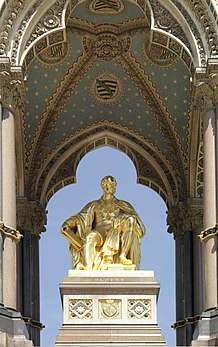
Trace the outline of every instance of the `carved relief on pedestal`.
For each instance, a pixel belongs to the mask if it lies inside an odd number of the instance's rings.
[[[99,299],[98,304],[99,302],[99,319],[121,319],[122,317],[122,303],[121,299]]]
[[[88,320],[93,318],[93,306],[92,299],[69,299],[69,308],[68,315],[70,320],[85,319],[87,319]]]
[[[152,310],[151,299],[128,299],[128,318],[131,319],[152,319]]]

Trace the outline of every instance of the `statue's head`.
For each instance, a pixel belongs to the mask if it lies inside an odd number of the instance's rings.
[[[117,183],[114,177],[110,176],[105,176],[101,181],[101,186],[104,192],[107,193],[114,194],[116,190],[116,187]]]

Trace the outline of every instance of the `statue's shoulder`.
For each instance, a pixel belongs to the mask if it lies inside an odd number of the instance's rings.
[[[98,200],[95,200],[88,203],[88,204],[83,207],[82,211],[85,211],[92,208],[96,208],[94,207],[97,206],[98,202]]]
[[[124,200],[122,200],[115,198],[115,203],[121,207],[126,208],[130,208],[128,209],[134,210],[133,206],[128,202]]]

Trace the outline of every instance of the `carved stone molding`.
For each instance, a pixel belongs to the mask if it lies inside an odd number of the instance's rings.
[[[194,0],[190,0],[188,1],[189,3],[191,8],[195,14],[199,22],[200,23],[206,38],[210,51],[210,57],[218,57],[218,45],[217,34],[215,29],[216,27],[216,23],[215,26],[211,18],[210,9],[211,7],[199,0],[198,1]]]
[[[2,58],[1,60],[0,58],[0,99],[4,107],[11,108],[9,109],[15,110],[20,109],[24,106],[25,102],[25,90],[24,85],[23,74],[21,68],[18,67],[16,68],[11,67],[7,59],[6,58]]]
[[[184,234],[187,231],[193,231],[194,229],[202,227],[203,223],[203,207],[201,199],[199,202],[180,202],[176,205],[172,206],[169,207],[167,218],[168,231],[169,233],[173,233],[175,238],[178,235]]]
[[[189,13],[182,4],[182,3],[179,2],[179,0],[171,0],[180,12],[185,19],[189,26],[195,38],[198,49],[199,57],[200,55],[201,65],[204,66],[205,66],[207,60],[205,48],[202,40],[201,33],[200,33],[196,24],[193,20]]]
[[[17,198],[17,226],[19,230],[24,231],[28,231],[32,233],[33,234],[38,235],[42,232],[46,231],[45,225],[47,224],[47,220],[46,211],[44,207],[38,202],[34,201],[29,201],[26,199]]]
[[[190,44],[181,26],[176,20],[171,13],[156,0],[150,0],[154,14],[154,19],[155,21],[154,26],[171,34],[182,41],[191,52],[192,50]]]
[[[31,36],[30,36],[25,48],[26,48],[34,41],[42,35],[51,30],[56,28],[61,27],[61,21],[62,13],[64,6],[66,2],[65,0],[58,0],[43,16],[37,24],[32,32]]]

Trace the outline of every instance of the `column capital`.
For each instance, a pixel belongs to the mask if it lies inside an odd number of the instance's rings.
[[[0,101],[4,107],[8,108],[14,112],[24,107],[26,98],[25,88],[24,83],[23,72],[21,67],[12,67],[8,58],[0,58]]]
[[[192,231],[198,228],[201,228],[203,224],[203,203],[202,199],[191,199],[186,202],[180,202],[176,205],[170,206],[168,212],[167,220],[168,230],[169,233],[173,233],[175,237],[179,235],[183,234],[187,231]]]
[[[17,228],[22,231],[28,231],[36,235],[40,235],[41,232],[45,232],[46,230],[47,219],[46,212],[45,208],[37,201],[28,201],[27,199],[23,198],[18,198],[17,201]]]
[[[201,111],[206,112],[210,110],[215,109],[215,107],[218,101],[218,59],[210,59],[209,58],[208,63],[206,68],[200,68],[196,69],[195,77],[194,80],[194,84],[196,89],[195,96],[195,100],[196,108],[197,108]]]

